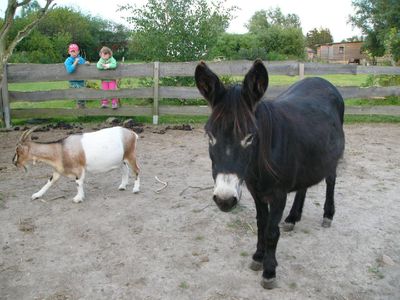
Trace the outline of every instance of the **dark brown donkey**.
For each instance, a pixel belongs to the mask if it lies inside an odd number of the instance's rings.
[[[213,112],[204,128],[209,137],[209,154],[212,161],[212,173],[215,183],[213,198],[215,202],[222,211],[229,211],[240,201],[242,181],[244,181],[256,204],[258,235],[257,249],[253,256],[252,269],[257,270],[263,269],[262,284],[264,288],[273,288],[275,284],[277,261],[275,255],[280,234],[279,225],[289,192],[296,191],[294,203],[289,215],[285,220],[290,230],[300,219],[307,188],[325,179],[327,185],[323,219],[323,226],[329,227],[334,214],[334,192],[337,164],[343,154],[345,142],[343,128],[344,103],[342,97],[336,88],[326,80],[319,78],[308,78],[297,82],[273,101],[260,101],[268,87],[268,73],[261,60],[257,60],[246,75],[242,85],[225,87],[216,75],[202,61],[197,67],[195,73],[196,84],[200,92],[210,104]]]

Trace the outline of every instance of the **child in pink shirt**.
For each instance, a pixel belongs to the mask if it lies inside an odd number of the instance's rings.
[[[99,61],[97,63],[97,68],[100,70],[110,69],[114,69],[117,67],[117,63],[115,59],[113,58],[112,54],[113,54],[111,49],[107,47],[102,47],[99,53],[100,57]],[[101,82],[102,88],[104,90],[115,90],[117,89],[117,85],[116,80],[107,79],[103,79]],[[101,108],[108,108],[109,103],[109,99],[102,99],[101,102]],[[113,97],[112,102],[112,109],[117,109],[118,107],[118,99]]]

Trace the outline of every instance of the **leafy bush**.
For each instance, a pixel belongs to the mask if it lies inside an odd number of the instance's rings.
[[[387,87],[388,86],[396,86],[400,85],[400,75],[369,75],[366,81],[362,86],[364,87],[377,86]]]

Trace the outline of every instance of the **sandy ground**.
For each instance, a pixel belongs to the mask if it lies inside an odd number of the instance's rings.
[[[239,208],[231,213],[220,212],[211,200],[213,182],[207,150],[207,140],[200,126],[192,131],[167,130],[165,134],[154,133],[163,127],[145,127],[138,145],[138,156],[141,166],[141,193],[119,192],[120,175],[118,170],[99,175],[88,175],[86,186],[86,201],[75,205],[71,200],[76,192],[74,180],[63,178],[40,200],[31,201],[30,196],[46,182],[51,169],[43,164],[31,167],[28,173],[16,169],[11,162],[16,141],[20,132],[0,132],[0,299],[270,299],[400,299],[400,125],[347,125],[346,130],[346,152],[339,169],[336,192],[336,213],[331,229],[321,228],[325,184],[320,184],[310,189],[305,204],[303,218],[290,233],[282,233],[277,252],[278,263],[277,276],[279,287],[273,290],[265,290],[260,286],[261,273],[250,270],[248,266],[256,243],[255,207],[249,193],[245,191]],[[50,132],[33,133],[42,141],[56,140],[66,135],[68,131],[54,130]],[[155,176],[169,184],[166,189],[156,192],[163,185],[155,180]],[[285,213],[285,217],[294,199],[291,193]]]

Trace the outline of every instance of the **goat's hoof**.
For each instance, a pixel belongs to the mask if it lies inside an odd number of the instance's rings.
[[[328,218],[324,217],[326,218],[323,218],[322,225],[322,227],[327,228],[331,227],[332,220]]]
[[[282,226],[283,231],[288,232],[292,231],[294,228],[295,224],[293,223],[284,222],[283,221]]]
[[[74,203],[79,203],[83,202],[83,198],[79,197],[74,197],[73,200]]]
[[[35,200],[40,198],[41,196],[35,193],[35,195],[34,193],[31,197],[31,200]]]
[[[276,278],[269,278],[271,279],[262,278],[261,284],[263,288],[268,289],[272,289],[277,287],[277,283]]]
[[[252,260],[252,261],[249,266],[251,270],[256,271],[264,270],[263,269],[263,263],[258,261]]]
[[[121,187],[120,185],[118,189],[121,191],[126,190],[126,186],[121,185]]]

